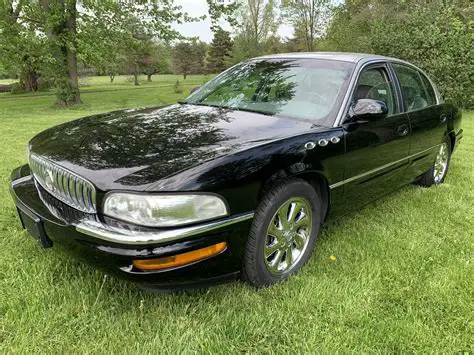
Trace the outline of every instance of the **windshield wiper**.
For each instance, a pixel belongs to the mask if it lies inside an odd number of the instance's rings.
[[[215,105],[207,103],[197,102],[181,101],[177,102],[181,104],[186,104],[200,106],[213,107],[221,109],[233,110],[238,111],[256,113],[265,115],[270,116],[274,116],[275,114],[273,113],[245,108],[238,107],[234,106],[234,107],[231,106]]]

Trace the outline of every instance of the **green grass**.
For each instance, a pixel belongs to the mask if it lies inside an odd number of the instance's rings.
[[[186,94],[178,95],[157,79],[148,89],[131,88],[113,92],[83,92],[84,106],[75,109],[60,110],[53,107],[54,96],[0,95],[1,140],[0,145],[0,353],[13,352],[128,352],[226,352],[449,352],[472,351],[474,342],[473,311],[473,254],[474,112],[464,113],[465,139],[454,156],[446,183],[439,187],[427,189],[409,186],[326,228],[321,235],[311,260],[299,274],[282,284],[263,290],[255,290],[241,283],[230,284],[195,293],[156,295],[140,291],[132,284],[112,278],[74,260],[56,248],[43,250],[20,228],[8,190],[8,180],[11,169],[25,162],[26,143],[33,135],[50,126],[78,117],[118,108],[156,105],[175,101]],[[97,81],[97,86],[106,85],[105,78]],[[192,86],[186,80],[186,92]],[[170,77],[168,82],[173,83],[177,77]]]

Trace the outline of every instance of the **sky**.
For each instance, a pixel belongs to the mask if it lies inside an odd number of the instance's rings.
[[[193,37],[197,36],[202,41],[209,43],[211,42],[213,35],[210,29],[210,19],[199,22],[182,24],[182,25],[175,24],[173,27],[179,31],[185,36],[189,37]],[[204,15],[207,15],[207,5],[206,0],[175,0],[175,3],[182,6],[184,11],[186,11],[189,15],[197,17]],[[293,32],[292,27],[288,25],[281,25],[278,31],[278,35],[282,37],[291,37]],[[225,22],[220,25],[226,30],[230,30],[230,28]]]

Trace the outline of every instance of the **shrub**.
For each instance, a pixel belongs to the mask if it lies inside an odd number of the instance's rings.
[[[15,83],[10,85],[10,92],[13,94],[22,94],[26,92],[23,86],[19,83]]]
[[[183,93],[183,88],[179,80],[177,80],[174,86],[174,92],[177,93]]]

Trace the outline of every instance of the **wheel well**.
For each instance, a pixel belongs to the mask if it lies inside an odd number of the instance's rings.
[[[448,133],[448,136],[450,140],[451,146],[451,153],[454,149],[455,143],[455,138],[456,140],[454,132],[453,133],[452,131]]]
[[[259,192],[258,197],[258,201],[260,201],[264,194],[275,185],[280,182],[287,179],[294,178],[298,178],[304,180],[313,186],[313,187],[322,200],[323,207],[321,213],[321,224],[325,221],[329,211],[330,204],[331,198],[329,186],[324,176],[317,172],[304,172],[292,176],[288,176],[284,178],[276,180],[271,181],[267,181],[262,187]]]

